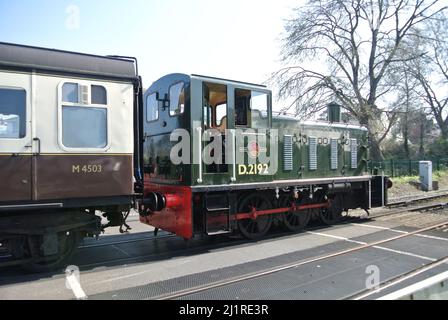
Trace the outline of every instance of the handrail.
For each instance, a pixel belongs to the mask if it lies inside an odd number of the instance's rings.
[[[236,135],[234,130],[229,130],[231,134],[232,148],[231,147],[232,155],[232,162],[233,174],[231,178],[231,182],[236,182],[236,143]]]
[[[199,159],[199,177],[197,180],[198,183],[202,183],[203,181],[203,177],[202,158],[202,127],[198,127],[197,130],[199,134],[199,141],[198,145],[199,151],[198,149]]]

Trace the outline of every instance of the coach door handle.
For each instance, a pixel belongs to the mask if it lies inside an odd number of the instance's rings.
[[[40,138],[36,137],[32,139],[34,140],[32,141],[37,141],[38,143],[38,150],[35,154],[34,152],[34,155],[37,156],[41,154],[41,142]]]

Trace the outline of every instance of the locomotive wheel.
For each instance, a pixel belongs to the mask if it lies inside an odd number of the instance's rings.
[[[269,230],[272,224],[272,217],[269,215],[263,215],[265,216],[260,216],[255,219],[246,219],[238,220],[238,228],[240,232],[245,238],[253,240],[259,239],[263,237]],[[251,194],[244,197],[240,200],[238,207],[238,213],[250,213],[253,207],[259,210],[264,210],[273,208],[270,201],[265,197],[255,194]]]
[[[311,213],[309,209],[305,209],[307,210],[303,210],[292,212],[285,212],[283,215],[283,223],[285,228],[290,231],[296,232],[302,230],[307,226],[309,222],[311,217]],[[279,203],[280,208],[289,207],[291,206],[289,196],[284,196],[280,198]]]
[[[342,217],[343,207],[343,201],[341,196],[335,196],[335,197],[331,202],[331,206],[328,208],[322,209],[320,213],[320,219],[324,224],[329,225],[335,224],[341,221]]]
[[[44,256],[41,247],[43,243],[43,236],[40,235],[31,237],[30,241],[34,251],[36,254],[39,261],[27,263],[22,267],[31,272],[48,272],[64,268],[76,249],[81,239],[79,232],[73,231],[66,231],[57,233],[58,239],[58,253],[54,255]]]

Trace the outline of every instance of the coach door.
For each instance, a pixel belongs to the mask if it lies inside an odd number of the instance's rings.
[[[32,181],[31,177],[32,163],[32,146],[30,94],[30,75],[0,72],[0,182],[0,202],[7,202],[31,200]]]

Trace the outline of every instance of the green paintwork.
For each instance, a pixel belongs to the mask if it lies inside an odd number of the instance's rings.
[[[367,173],[368,147],[368,138],[367,131],[359,127],[340,124],[318,123],[302,123],[295,119],[284,117],[271,117],[270,112],[268,119],[268,135],[272,135],[272,129],[278,130],[278,138],[276,142],[278,149],[278,171],[273,175],[236,175],[236,182],[231,182],[232,172],[232,165],[228,165],[227,173],[207,173],[207,168],[203,166],[202,182],[198,183],[199,173],[199,165],[173,165],[170,160],[171,147],[177,143],[170,141],[170,133],[177,128],[187,129],[191,135],[190,145],[193,146],[193,141],[199,139],[195,134],[198,127],[202,127],[203,110],[202,105],[202,85],[204,81],[211,83],[225,84],[227,88],[227,103],[228,129],[235,129],[234,89],[244,89],[264,92],[269,94],[269,111],[272,109],[272,103],[271,92],[265,87],[232,81],[195,76],[190,76],[179,74],[172,74],[164,77],[154,83],[145,94],[145,98],[154,92],[158,92],[160,97],[169,94],[169,86],[182,80],[186,85],[187,90],[184,114],[175,117],[169,115],[169,108],[164,109],[161,101],[159,108],[159,120],[152,122],[145,122],[144,164],[146,174],[151,173],[151,178],[153,182],[195,186],[204,185],[243,184],[253,182],[268,182],[279,180],[353,176],[363,175]],[[338,143],[338,170],[330,170],[330,138],[338,139],[341,143],[345,138],[357,139],[358,147],[358,164],[356,169],[351,169],[351,161],[350,146]],[[284,172],[283,163],[283,135],[291,135],[295,137],[293,144],[293,170]],[[316,137],[324,142],[324,138],[329,139],[327,144],[317,144],[317,170],[309,170],[309,143],[300,140],[305,137]],[[191,163],[193,160],[193,155],[196,150],[191,150]],[[272,146],[268,145],[266,152],[270,152]],[[154,164],[157,164],[157,169],[154,173]],[[247,165],[247,154],[244,161]],[[146,120],[146,105],[144,116]]]

